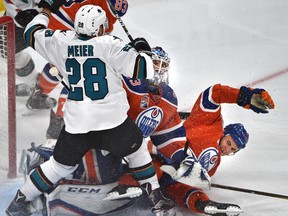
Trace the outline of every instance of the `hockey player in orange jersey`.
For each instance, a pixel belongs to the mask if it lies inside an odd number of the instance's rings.
[[[165,152],[158,151],[157,154],[161,156],[166,162],[159,160],[154,160],[154,165],[161,180],[160,183],[166,194],[174,200],[178,205],[189,208],[194,212],[203,213],[214,215],[227,215],[224,213],[217,213],[215,209],[234,211],[237,216],[241,211],[240,207],[236,205],[211,201],[207,194],[200,188],[201,183],[206,182],[198,182],[200,187],[195,187],[195,178],[189,179],[189,167],[193,170],[199,163],[212,177],[220,164],[221,156],[232,155],[241,149],[245,148],[249,138],[249,135],[242,124],[238,123],[234,124],[230,124],[224,127],[221,112],[221,103],[235,103],[247,109],[251,109],[257,113],[268,113],[268,109],[274,109],[274,103],[268,92],[263,89],[254,89],[243,86],[239,89],[217,84],[210,87],[201,93],[193,107],[188,119],[184,123],[186,134],[188,144],[190,148],[191,154],[182,161],[178,169],[171,169],[172,166],[166,165],[167,159],[175,152],[174,148],[170,153],[168,147]],[[202,173],[198,171],[198,178],[201,178]],[[213,211],[210,211],[208,207],[212,207]]]
[[[221,156],[232,155],[245,147],[248,141],[249,135],[242,124],[238,123],[234,124],[230,124],[224,127],[221,112],[221,103],[234,103],[247,109],[250,109],[257,113],[268,113],[268,109],[274,109],[274,103],[268,92],[263,89],[254,89],[243,86],[239,89],[217,84],[208,88],[203,92],[201,93],[193,107],[191,112],[184,124],[187,140],[192,153],[190,157],[190,160],[199,162],[202,166],[212,177],[220,164]],[[206,194],[200,188],[192,187],[177,182],[166,187],[166,191],[169,196],[176,201],[179,205],[188,207],[195,212],[206,212],[205,207],[209,206],[211,202]],[[219,209],[226,207],[217,204]]]

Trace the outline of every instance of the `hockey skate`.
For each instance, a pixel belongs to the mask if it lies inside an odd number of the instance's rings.
[[[19,190],[18,190],[16,195],[12,202],[11,203],[5,211],[8,216],[27,216],[31,215],[30,211],[29,210],[30,202],[28,201],[26,201],[26,196]]]
[[[200,210],[209,215],[218,216],[237,216],[244,212],[238,205],[225,203],[219,203],[209,200],[205,201],[197,200],[195,204],[196,208],[199,210]]]
[[[55,114],[55,113],[51,108],[50,115],[50,121],[49,126],[46,132],[46,138],[49,139],[58,139],[59,136],[61,131],[64,124],[64,122],[63,118]]]
[[[175,202],[169,198],[167,197],[165,197],[160,188],[154,189],[156,190],[151,191],[151,185],[148,183],[144,184],[142,186],[146,191],[149,196],[149,199],[152,201],[153,205],[152,210],[151,208],[152,213],[156,214],[157,215],[161,215],[161,211],[163,213],[167,212],[175,206]]]
[[[51,109],[55,107],[57,103],[57,100],[53,98],[51,98],[46,94],[44,94],[41,88],[36,84],[36,85],[33,90],[32,93],[28,99],[26,103],[26,107],[30,110],[37,109]]]
[[[143,191],[140,186],[130,185],[119,185],[115,187],[110,191],[108,192],[106,196],[103,200],[117,200],[130,199],[134,199],[141,196],[143,193]]]

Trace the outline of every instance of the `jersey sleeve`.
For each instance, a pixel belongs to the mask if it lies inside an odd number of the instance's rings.
[[[129,45],[125,45],[123,41],[120,39],[114,36],[114,39],[111,44],[110,53],[110,57],[107,59],[110,59],[110,64],[116,72],[127,77],[135,79],[143,79],[150,78],[154,75],[152,61],[149,56],[143,53],[139,54],[134,48]]]
[[[221,116],[221,104],[224,103],[237,103],[237,98],[239,93],[239,89],[233,88],[228,86],[220,85],[222,84],[218,84],[211,86],[201,93],[193,107],[191,113],[188,118],[185,122],[185,127],[190,125],[193,124],[199,124],[199,123],[208,125],[212,123],[218,118]]]
[[[59,57],[56,52],[54,51],[59,49],[59,47],[61,47],[60,43],[64,41],[60,40],[58,39],[60,38],[55,39],[55,38],[60,36],[60,34],[64,35],[64,33],[58,30],[54,32],[53,30],[47,28],[49,22],[49,18],[43,14],[41,13],[40,13],[28,24],[25,30],[24,34],[24,38],[27,44],[37,51],[40,55],[52,64],[56,65],[57,59]]]

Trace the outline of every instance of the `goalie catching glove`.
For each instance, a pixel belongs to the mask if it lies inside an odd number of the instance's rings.
[[[257,88],[253,89],[243,86],[242,86],[238,95],[237,102],[238,105],[243,107],[247,109],[250,109],[257,113],[268,113],[268,109],[274,109],[274,104],[273,100],[267,91],[263,89],[259,89]]]
[[[60,7],[66,3],[66,0],[41,0],[39,3],[38,7],[41,8],[45,8],[49,9],[52,13],[57,13]]]
[[[211,183],[211,178],[207,172],[201,165],[200,163],[195,161],[193,157],[189,156],[188,156],[180,163],[180,167],[176,170],[173,166],[169,165],[163,165],[160,167],[162,171],[170,175],[172,179],[176,181],[187,185],[192,186],[198,187],[204,189],[210,189]]]

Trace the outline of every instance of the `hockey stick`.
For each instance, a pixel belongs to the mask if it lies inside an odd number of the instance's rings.
[[[179,116],[180,116],[181,120],[185,120],[189,117],[190,113],[191,112],[178,112]]]
[[[267,192],[253,190],[242,188],[235,187],[223,185],[217,184],[213,184],[212,182],[211,187],[223,189],[231,190],[240,192],[253,194],[258,195],[266,196],[271,197],[282,199],[288,199],[288,196],[284,195],[271,193]]]
[[[58,69],[55,67],[51,67],[49,71],[49,73],[53,76],[54,76],[60,81],[61,81],[62,84],[66,89],[68,92],[70,90],[68,86],[63,80],[60,76],[58,72]]]
[[[116,18],[119,22],[126,34],[131,42],[133,41],[133,39],[128,30],[126,27],[126,26],[122,20],[119,16],[111,1],[112,0],[107,0],[107,1],[109,5],[111,10]]]

